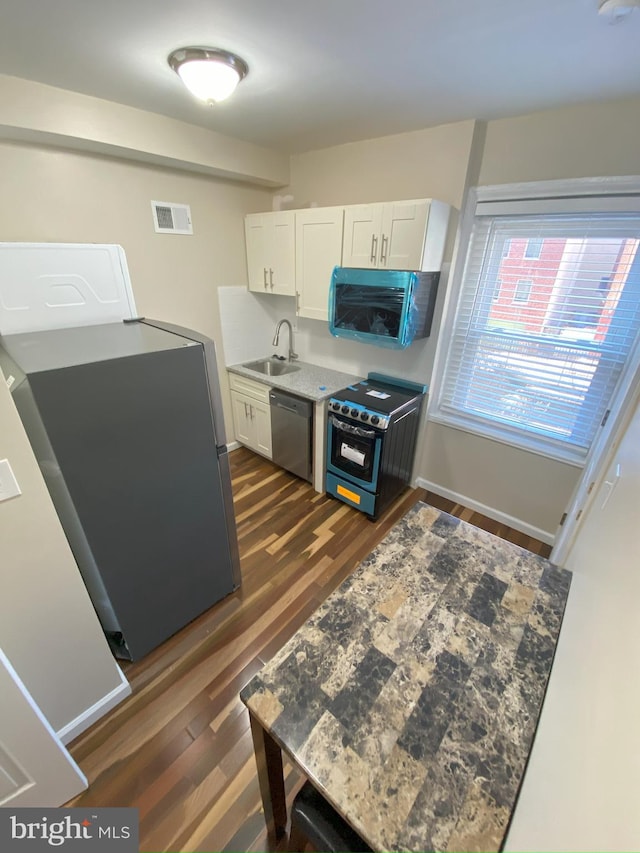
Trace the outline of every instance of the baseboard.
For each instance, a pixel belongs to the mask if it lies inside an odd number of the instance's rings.
[[[242,446],[238,441],[233,441],[226,444],[227,452],[230,452],[239,448]]]
[[[481,503],[469,497],[445,488],[438,484],[418,477],[415,486],[425,489],[480,513],[498,522],[503,523],[510,527],[549,545],[553,546],[555,539],[555,534],[536,527],[487,505]]]
[[[56,734],[65,745],[70,742],[132,693],[131,687],[121,672],[120,674],[122,681],[117,687],[59,730]]]

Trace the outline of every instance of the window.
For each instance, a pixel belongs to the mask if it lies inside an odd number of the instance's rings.
[[[519,279],[516,284],[513,300],[515,302],[528,302],[530,296],[533,283],[532,279]]]
[[[528,259],[540,259],[542,248],[544,242],[542,238],[528,238],[524,254],[524,257]]]
[[[547,198],[513,201],[481,200],[482,188],[472,193],[472,209],[464,216],[471,234],[463,271],[458,275],[455,313],[448,314],[447,349],[436,368],[431,418],[570,462],[581,464],[606,413],[610,398],[640,336],[640,199],[638,195]],[[527,240],[525,252],[508,258],[504,247]],[[532,268],[526,253],[532,245],[542,259]]]

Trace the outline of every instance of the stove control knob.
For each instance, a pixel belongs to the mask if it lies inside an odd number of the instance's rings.
[[[351,409],[351,415],[352,417],[356,418],[359,416],[359,412],[357,408],[355,408],[355,407]]]
[[[349,412],[349,406],[345,405],[343,405],[341,410],[343,414],[347,415]]]
[[[360,416],[361,420],[366,421],[369,419],[369,413],[365,411],[360,412]]]
[[[341,405],[339,402],[335,401],[332,404],[331,403],[332,407],[335,411],[339,411],[341,407]]]
[[[376,425],[379,423],[380,419],[377,415],[373,415],[370,420],[371,424],[375,426]]]

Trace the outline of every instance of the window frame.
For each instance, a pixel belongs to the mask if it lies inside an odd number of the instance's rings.
[[[466,414],[462,417],[441,408],[444,378],[449,346],[456,326],[457,310],[463,283],[470,239],[476,215],[482,212],[489,215],[507,212],[514,214],[536,212],[542,214],[562,212],[582,212],[593,209],[595,198],[603,210],[616,211],[638,210],[638,205],[630,196],[640,196],[640,176],[592,178],[510,184],[470,188],[464,203],[451,268],[450,285],[446,292],[427,409],[427,420],[477,435],[513,447],[581,468],[585,466],[585,456],[574,452],[563,442],[547,438],[541,440],[525,431]],[[638,339],[630,354],[611,399],[615,401],[618,387],[625,385],[640,368],[640,339]],[[592,446],[596,441],[600,433],[596,433]]]
[[[532,260],[539,260],[541,256],[543,245],[543,239],[529,238],[525,247],[523,255],[523,259]],[[532,242],[535,242],[536,252],[530,254],[530,249]]]
[[[529,278],[523,278],[516,281],[512,302],[521,305],[525,305],[530,301],[531,293],[533,286],[533,279]],[[522,293],[521,285],[526,285],[524,296]]]

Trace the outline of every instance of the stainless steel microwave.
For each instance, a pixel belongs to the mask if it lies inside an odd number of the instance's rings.
[[[431,329],[440,273],[340,267],[336,266],[333,271],[329,298],[329,330],[334,336],[396,349],[405,349],[415,340],[428,337]]]

